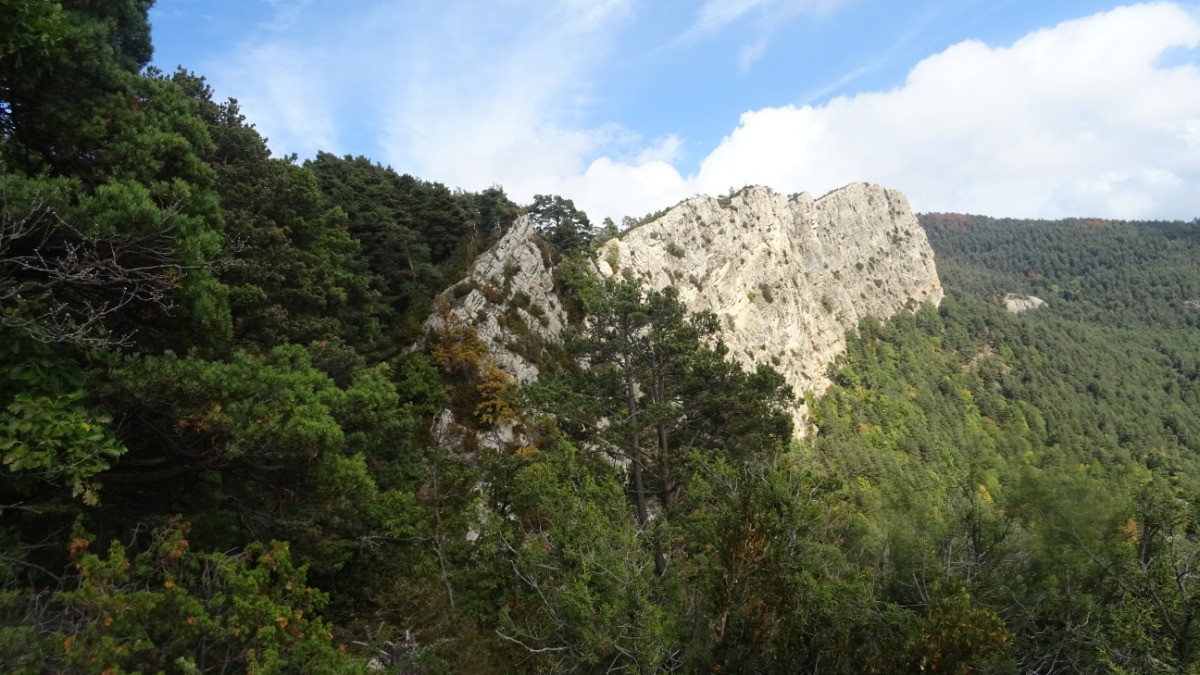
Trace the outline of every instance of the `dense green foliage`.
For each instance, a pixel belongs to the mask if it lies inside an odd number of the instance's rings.
[[[346,214],[348,230],[360,243],[367,266],[379,280],[384,299],[405,331],[391,337],[401,340],[414,338],[417,324],[429,313],[429,298],[460,279],[468,263],[506,230],[519,212],[500,187],[493,187],[476,194],[452,191],[439,183],[428,183],[375,164],[362,157],[339,157],[320,152],[315,160],[307,161],[304,166],[315,176],[321,191]]]
[[[355,157],[275,158],[234,101],[216,102],[201,76],[152,72],[145,0],[0,2],[0,670],[7,672],[558,672],[1194,672],[1198,669],[1200,446],[1200,226],[1196,223],[1022,222],[940,214],[924,218],[949,294],[945,302],[858,326],[826,392],[791,392],[770,367],[742,371],[715,338],[714,317],[689,314],[671,289],[649,290],[630,280],[593,278],[587,260],[598,233],[568,198],[539,195],[528,208],[573,321],[564,345],[525,344],[543,371],[538,383],[518,386],[450,302],[466,269],[521,213],[500,188],[463,193]],[[1004,311],[998,293],[1037,293],[1049,306],[1021,316]],[[792,440],[789,400],[807,397],[813,434]]]
[[[406,179],[408,191],[392,195],[431,257],[423,262],[430,275],[399,304],[388,294],[406,279],[400,271],[374,266],[358,197],[322,183],[320,171],[272,155],[233,101],[216,103],[202,78],[183,71],[168,77],[144,67],[150,55],[147,1],[3,3],[0,61],[0,576],[0,669],[8,672],[292,669],[351,670],[413,623],[407,618],[382,631],[371,603],[421,562],[427,513],[418,493],[428,471],[421,439],[442,392],[435,372],[418,357],[398,359],[409,313],[428,314],[434,289],[503,231],[517,211],[498,188],[474,195]],[[174,568],[162,558],[161,541],[184,541]]]
[[[1147,324],[1161,328],[1200,327],[1200,280],[1195,273],[1195,254],[1200,238],[1197,222],[1130,222],[1089,219],[1070,219],[1059,221],[1027,221],[947,214],[928,214],[921,218],[939,255],[939,272],[949,286],[980,296],[1004,292],[1036,295],[1050,302],[1058,315],[1098,324],[1143,329]]]
[[[528,210],[535,226],[539,228],[557,253],[561,255],[585,248],[591,244],[596,237],[593,227],[586,214],[576,208],[572,200],[555,195],[536,195]]]

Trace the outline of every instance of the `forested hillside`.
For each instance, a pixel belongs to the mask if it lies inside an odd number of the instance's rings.
[[[48,672],[785,672],[1189,672],[1198,667],[1200,455],[1200,223],[1013,222],[946,214],[923,217],[948,296],[942,303],[859,324],[826,392],[791,392],[768,363],[746,373],[714,338],[714,316],[689,314],[674,292],[590,274],[598,232],[567,198],[543,196],[520,208],[498,186],[475,194],[406,176],[361,157],[276,158],[234,101],[217,102],[199,74],[151,70],[147,0],[0,2],[0,672]],[[524,387],[500,370],[473,327],[446,309],[467,267],[525,212],[533,216],[573,326],[562,344],[541,343],[506,319],[542,376]],[[794,396],[808,397],[813,429],[797,441],[787,407]],[[1048,307],[1013,316],[997,297],[1010,292],[1042,296]],[[511,442],[479,445],[476,432],[512,429]],[[488,302],[504,301],[512,289],[495,287]]]

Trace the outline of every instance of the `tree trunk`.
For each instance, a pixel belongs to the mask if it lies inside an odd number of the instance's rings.
[[[633,487],[639,527],[643,532],[649,527],[649,517],[644,477],[645,456],[641,446],[640,434],[638,430],[638,404],[636,394],[636,384],[631,367],[626,362],[625,380],[628,414],[627,420],[630,426],[630,437]],[[656,573],[661,576],[665,573],[666,567],[665,558],[657,541],[654,549]]]

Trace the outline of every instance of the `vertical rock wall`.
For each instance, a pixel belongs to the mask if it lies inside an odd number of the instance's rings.
[[[798,394],[808,390],[821,391],[828,385],[827,366],[845,350],[845,331],[866,315],[887,318],[910,303],[939,302],[943,295],[931,249],[904,196],[897,191],[862,183],[849,185],[817,199],[804,192],[789,198],[762,187],[748,187],[725,201],[702,195],[681,203],[661,217],[606,243],[600,250],[600,273],[642,277],[651,287],[675,286],[682,300],[694,311],[713,311],[721,320],[721,335],[734,357],[750,369],[758,362],[769,363],[782,373]],[[797,431],[803,433],[808,413],[801,404],[796,413]]]

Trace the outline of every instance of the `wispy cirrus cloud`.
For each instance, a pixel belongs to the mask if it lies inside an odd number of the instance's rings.
[[[445,9],[425,17],[424,23],[445,28],[423,35],[402,49],[394,60],[402,66],[392,76],[396,89],[379,116],[389,160],[433,176],[448,177],[459,185],[480,187],[502,179],[507,190],[522,197],[553,190],[564,176],[580,173],[592,156],[629,142],[630,132],[610,123],[591,127],[585,122],[586,112],[597,93],[592,87],[595,72],[606,60],[622,21],[628,17],[632,7],[630,0],[573,0],[563,3],[546,0],[515,9],[511,6],[472,9],[472,21],[463,21]]]
[[[270,42],[246,48],[241,59],[221,66],[221,80],[244,83],[235,87],[240,106],[249,119],[257,124],[274,148],[290,153],[314,154],[316,149],[338,149],[338,124],[333,106],[327,105],[332,93],[325,78],[313,76],[320,68],[313,61],[311,52],[292,45]]]
[[[749,24],[750,37],[738,52],[737,60],[740,71],[744,73],[762,56],[779,26],[798,15],[820,16],[830,13],[856,0],[707,0],[697,11],[693,22],[663,48],[673,48],[714,36],[737,24],[744,23]]]
[[[262,26],[270,30],[284,30],[294,25],[304,10],[311,5],[313,0],[261,0],[272,8],[273,15],[270,21],[265,22]]]
[[[800,14],[823,15],[839,8],[854,0],[707,0],[700,8],[694,21],[683,34],[693,37],[717,32],[736,22],[745,18],[757,18],[761,20],[779,20]]]
[[[372,157],[402,170],[472,189],[503,181],[520,193],[582,169],[586,160],[631,134],[612,125],[589,126],[580,122],[593,95],[591,74],[602,64],[620,23],[632,13],[634,0],[541,0],[519,3],[457,1],[436,3],[380,2],[365,10],[347,14],[332,3],[315,3],[310,0],[264,0],[276,10],[273,20],[211,68],[227,90],[236,91],[247,115],[270,138],[275,149],[311,157],[317,150],[356,153],[382,146],[385,151]],[[277,25],[303,19],[299,30],[277,30]]]
[[[707,0],[698,11],[696,19],[686,32],[692,34],[701,34],[715,32],[736,21],[757,8],[764,8],[776,3],[779,0]]]

